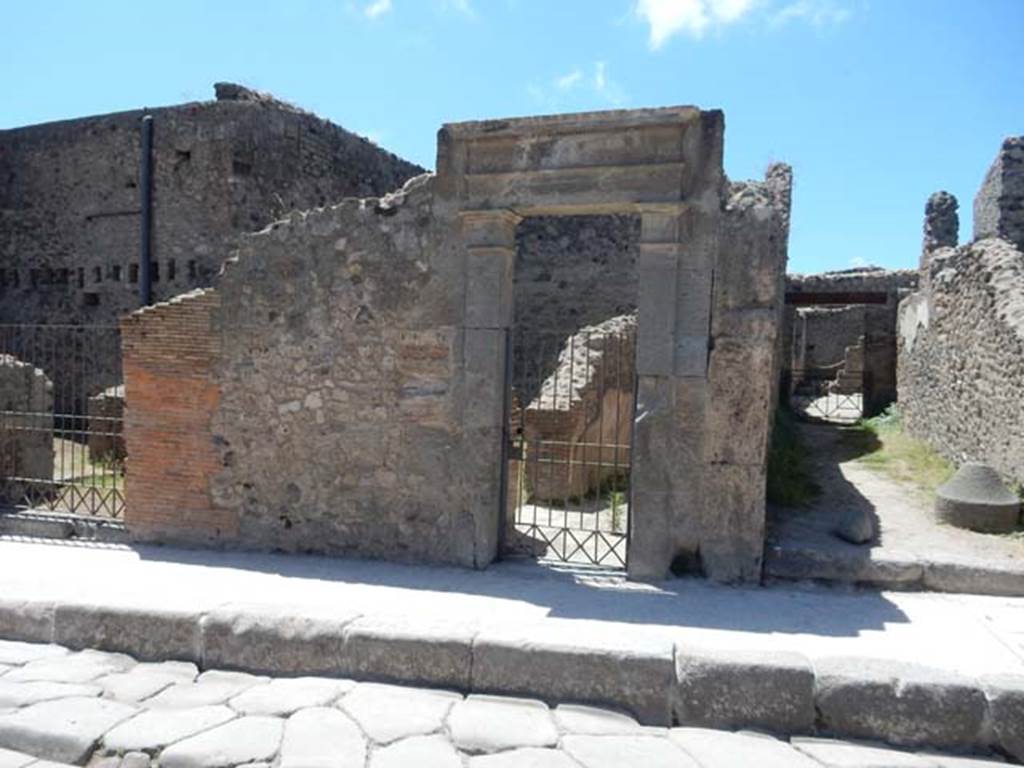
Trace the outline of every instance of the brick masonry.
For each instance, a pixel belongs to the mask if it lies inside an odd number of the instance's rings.
[[[222,467],[222,459],[210,427],[221,398],[220,386],[212,375],[214,361],[221,355],[221,342],[213,327],[213,314],[220,304],[217,292],[209,289],[194,291],[130,315],[121,322],[126,389],[125,434],[129,459],[126,474],[126,523],[134,535],[143,540],[162,540],[170,535],[174,540],[207,543],[236,538],[238,531],[237,513],[214,506],[209,493],[210,481]]]

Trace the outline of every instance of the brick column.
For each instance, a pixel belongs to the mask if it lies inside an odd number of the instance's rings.
[[[467,508],[472,525],[472,539],[464,539],[462,561],[477,567],[484,567],[496,557],[499,539],[500,511],[504,503],[502,488],[505,394],[506,345],[513,316],[513,275],[515,255],[515,229],[521,217],[504,209],[491,211],[464,211],[459,214],[461,240],[465,253],[465,296],[463,338],[463,381],[462,424],[465,453]]]

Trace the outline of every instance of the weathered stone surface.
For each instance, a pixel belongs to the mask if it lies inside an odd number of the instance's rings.
[[[735,733],[697,728],[673,728],[669,738],[702,766],[713,766],[717,768],[749,768],[753,766],[760,768],[819,768],[818,763],[797,751],[785,741],[754,733]]]
[[[678,647],[676,653],[676,688],[673,700],[675,717],[680,724],[716,728],[756,728],[786,734],[811,732],[814,725],[814,672],[808,660],[800,655],[786,652],[759,652],[730,649],[715,650]]]
[[[559,738],[548,708],[541,702],[532,700],[472,695],[465,700],[457,703],[449,716],[448,725],[454,744],[460,749],[471,753],[494,752],[521,747],[553,747]]]
[[[640,728],[639,724],[633,717],[611,710],[571,704],[559,704],[554,711],[555,720],[561,730],[571,733],[590,735],[611,735],[637,732]]]
[[[914,746],[922,745],[959,747],[980,745],[983,720],[986,708],[985,695],[975,682],[948,672],[909,664],[848,658],[831,658],[815,661],[815,701],[821,730],[850,738],[879,739],[895,744]]]
[[[1014,531],[1019,521],[1021,508],[1020,498],[1010,491],[1002,482],[999,476],[989,465],[969,461],[959,468],[954,476],[936,490],[935,507],[936,517],[942,522],[959,527],[987,533],[1006,533]]]
[[[23,682],[10,682],[0,679],[0,708],[15,708],[39,702],[74,696],[82,697],[99,696],[104,690],[97,684],[80,684],[45,681]]]
[[[83,683],[92,681],[104,675],[128,670],[136,663],[128,656],[89,650],[85,650],[80,652],[33,661],[20,668],[7,673],[4,677],[4,682],[43,681],[50,681],[68,683]]]
[[[0,768],[23,768],[37,759],[31,755],[2,748],[0,748]]]
[[[958,246],[959,232],[958,202],[955,196],[943,190],[933,193],[928,199],[925,210],[924,235],[922,252],[926,255],[937,248],[954,248]]]
[[[1024,136],[1013,136],[1005,139],[974,200],[974,239],[998,237],[1015,244],[1019,248],[1024,249],[1024,174],[1020,171],[1024,162]]]
[[[900,302],[898,381],[900,410],[906,430],[958,465],[968,462],[985,462],[1010,481],[1024,482],[1024,411],[1020,407],[1024,391],[1024,254],[1005,239],[977,240],[958,248],[935,250],[922,274],[921,289]]]
[[[33,704],[14,713],[0,716],[0,747],[26,752],[41,758],[79,764],[89,755],[93,746],[106,731],[134,714],[136,710],[125,704],[94,697],[72,697],[64,699]]]
[[[440,735],[413,736],[373,751],[368,768],[406,768],[412,766],[421,766],[435,768],[461,768],[462,761],[458,753],[445,737]]]
[[[52,481],[54,468],[53,429],[54,398],[53,384],[44,372],[30,362],[21,360],[9,354],[0,354],[0,407],[6,414],[0,429],[0,477],[23,479]],[[0,501],[19,503],[28,488],[27,484],[6,479],[0,489]]]
[[[267,684],[253,687],[228,701],[231,708],[242,714],[285,716],[305,707],[320,707],[328,705],[350,690],[355,684],[351,681],[312,677],[274,679]]]
[[[469,688],[473,638],[475,630],[469,625],[427,621],[421,617],[416,620],[383,617],[364,617],[346,626],[344,632],[344,668],[351,676],[390,680],[410,684],[422,684],[448,687],[464,690]]]
[[[639,735],[598,736],[582,735],[569,735],[563,738],[562,749],[585,768],[619,768],[626,765],[635,765],[647,768],[700,768],[699,764],[666,737]]]
[[[473,642],[473,684],[476,691],[541,696],[547,700],[585,702],[628,707],[643,723],[665,725],[671,721],[669,697],[673,679],[673,649],[670,641],[653,637],[644,642],[632,634],[628,639],[608,632],[584,631],[574,622],[555,628],[531,626],[480,631]]]
[[[191,683],[199,673],[194,665],[188,664],[181,667],[168,666],[163,668],[159,665],[139,665],[127,672],[107,675],[96,680],[95,684],[101,686],[106,696],[125,702],[137,702],[149,698],[176,683]]]
[[[184,659],[199,660],[200,637],[199,626],[194,613],[190,610],[144,607],[117,607],[101,604],[64,604],[57,607],[55,618],[55,642],[71,648],[91,648],[109,651],[131,652],[134,657],[143,660]]]
[[[279,764],[281,768],[343,768],[347,766],[361,766],[365,764],[366,740],[353,721],[337,709],[317,707],[302,710],[290,716],[285,724],[283,739],[281,743]]]
[[[356,618],[356,614],[342,611],[332,615],[324,614],[297,616],[250,606],[229,606],[211,612],[202,618],[202,634],[205,664],[212,667],[241,669],[278,674],[335,674],[345,669],[342,657],[343,632],[346,625]]]
[[[870,542],[876,535],[874,520],[871,514],[865,508],[852,506],[844,510],[838,522],[835,533],[840,538],[853,544],[864,544]]]
[[[264,685],[268,682],[268,678],[233,672],[210,671],[204,673],[194,682],[177,682],[143,703],[147,708],[186,708],[225,703],[231,698],[255,686]]]
[[[160,765],[164,768],[223,768],[258,761],[270,761],[279,749],[285,722],[279,718],[256,716],[234,720],[176,743],[166,748],[160,755]]]
[[[827,768],[934,768],[934,764],[927,759],[908,752],[901,752],[879,746],[853,743],[814,738],[797,737],[791,740],[791,744],[798,750],[814,759]]]
[[[533,748],[524,748],[511,750],[497,754],[473,756],[468,761],[469,768],[577,768],[578,764],[561,751],[553,749]]]
[[[346,695],[339,705],[346,712],[358,723],[366,734],[376,743],[385,744],[411,736],[428,734],[439,730],[454,704],[462,700],[461,695],[445,691],[363,683]]]
[[[1018,760],[1024,762],[1024,676],[1014,675],[984,677],[981,682],[988,700],[988,715],[995,744],[1001,749]]]
[[[54,605],[48,602],[32,600],[26,601],[9,598],[0,597],[0,636],[8,641],[25,641],[33,643],[53,643]]]
[[[943,754],[926,751],[916,753],[921,759],[925,760],[930,767],[941,768],[1003,768],[1007,765],[1006,761],[999,758],[971,757]]]
[[[172,710],[150,710],[141,712],[130,719],[116,726],[103,737],[103,747],[120,752],[134,750],[157,750],[193,735],[229,721],[237,717],[236,713],[226,706],[220,705]]]

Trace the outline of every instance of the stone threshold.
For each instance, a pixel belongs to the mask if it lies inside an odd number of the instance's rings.
[[[833,547],[825,549],[776,542],[765,547],[764,581],[815,581],[828,584],[846,584],[887,590],[922,591],[1013,597],[1024,597],[1024,561],[1017,567],[991,566],[976,558],[961,562],[950,560],[923,560],[912,555],[896,556],[856,551],[847,552]]]
[[[0,535],[64,540],[73,539],[103,543],[127,543],[130,539],[127,529],[122,521],[106,518],[28,510],[8,510],[0,508]]]
[[[283,676],[316,675],[444,688],[465,692],[529,696],[551,703],[584,703],[627,710],[643,724],[760,730],[787,736],[815,736],[882,741],[897,746],[998,752],[1024,761],[1024,675],[993,675],[978,678],[907,663],[852,657],[816,659],[786,651],[715,650],[632,633],[572,633],[538,624],[478,629],[441,619],[434,621],[315,608],[298,612],[277,606],[229,603],[208,611],[0,597],[0,638],[127,653],[143,661],[181,660],[194,662],[203,670],[214,668]]]

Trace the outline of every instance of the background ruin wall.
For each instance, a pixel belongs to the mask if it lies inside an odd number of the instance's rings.
[[[958,464],[973,460],[989,463],[1006,478],[1024,484],[1024,252],[1024,137],[1006,139],[975,200],[975,241],[957,248],[941,247],[926,251],[921,263],[921,289],[900,304],[899,398],[907,429]]]
[[[258,230],[287,213],[338,201],[344,197],[384,194],[423,170],[314,115],[237,86],[218,84],[218,100],[69,120],[0,131],[0,323],[113,323],[123,314],[137,308],[140,246],[140,119],[147,113],[154,118],[152,271],[154,302],[212,282],[240,233]]]

